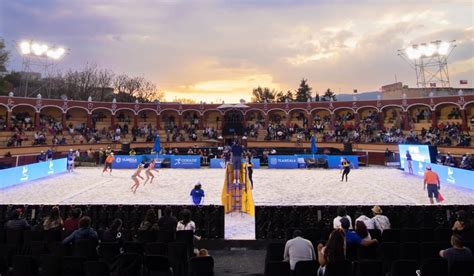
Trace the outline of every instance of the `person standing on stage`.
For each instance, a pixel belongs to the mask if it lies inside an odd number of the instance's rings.
[[[247,167],[248,175],[249,179],[251,183],[251,189],[253,189],[253,169],[252,156],[249,156]]]
[[[153,159],[150,163],[146,169],[145,173],[147,178],[146,179],[144,183],[145,186],[149,179],[151,184],[153,182],[154,176],[152,172],[155,168],[156,163],[156,159]]]
[[[133,175],[131,177],[134,182],[134,183],[131,187],[132,192],[135,194],[137,189],[138,189],[140,183],[139,182],[137,178],[144,180],[144,179],[140,174],[144,166],[143,164],[139,164],[138,168],[137,169]]]
[[[193,190],[191,191],[190,195],[192,199],[192,203],[195,205],[202,205],[204,201],[203,199],[205,196],[204,190],[202,190],[202,186],[200,182],[198,182],[195,186]]]
[[[109,174],[111,175],[112,171],[112,164],[115,159],[114,157],[114,153],[112,152],[111,151],[110,155],[108,155],[105,161],[105,164],[102,174],[107,171],[108,167],[110,170]]]
[[[351,163],[345,158],[342,158],[341,163],[341,170],[342,174],[341,183],[344,179],[344,175],[346,179],[346,183],[348,180],[348,175],[350,172]]]
[[[239,142],[238,138],[237,138],[231,148],[232,158],[232,162],[234,174],[234,183],[240,183],[240,173],[242,161],[241,162],[242,158],[243,149]]]
[[[67,156],[67,168],[68,172],[73,172],[74,168],[74,162],[75,156],[73,150],[74,149],[70,149]]]
[[[437,173],[432,171],[430,165],[426,165],[426,170],[424,176],[424,183],[423,188],[425,191],[427,186],[428,196],[431,204],[434,204],[433,197],[435,198],[438,203],[439,203],[438,194],[438,192],[440,188],[440,181],[439,177]]]
[[[407,149],[406,154],[406,160],[409,174],[413,174],[412,162],[412,158],[410,153]]]

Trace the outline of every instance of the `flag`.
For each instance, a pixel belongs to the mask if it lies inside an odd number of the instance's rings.
[[[158,154],[161,148],[160,138],[158,134],[157,134],[155,138],[154,149],[153,147],[154,152],[156,152]]]
[[[430,87],[436,87],[436,83],[430,83]]]
[[[463,85],[467,85],[468,83],[468,81],[466,80],[460,80],[460,84]]]
[[[317,152],[316,139],[314,135],[311,138],[311,152],[312,154],[316,154]]]

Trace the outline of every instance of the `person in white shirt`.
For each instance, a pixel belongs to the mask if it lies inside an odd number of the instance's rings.
[[[188,209],[184,209],[181,213],[182,220],[179,221],[177,225],[176,231],[192,230],[194,234],[196,227],[194,221],[191,220],[191,213]]]
[[[284,260],[289,261],[291,270],[294,270],[297,262],[299,261],[316,260],[316,256],[314,248],[312,244],[309,240],[302,238],[302,234],[300,230],[295,230],[293,234],[293,239],[287,241],[285,245],[284,254]]]
[[[382,213],[382,208],[381,210],[380,206],[375,206],[371,209],[372,211],[374,216],[372,219],[375,229],[378,229],[382,231],[386,229],[390,229],[390,222],[387,216],[381,215]]]
[[[367,229],[372,230],[370,229],[375,229],[374,222],[373,220],[362,213],[361,212],[357,212],[359,213],[356,213],[355,217],[357,217],[355,221],[355,225],[357,222],[358,221],[362,221],[366,225]]]
[[[350,225],[349,229],[353,229],[352,225],[352,221],[350,217],[351,216],[348,216],[345,208],[343,207],[338,207],[337,211],[337,215],[338,215],[333,221],[333,228],[336,229],[341,228],[341,226],[340,219],[344,217],[348,219],[350,223]]]

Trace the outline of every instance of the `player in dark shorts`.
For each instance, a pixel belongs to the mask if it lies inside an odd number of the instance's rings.
[[[412,161],[412,157],[409,151],[407,149],[406,154],[407,165],[409,173],[409,174],[413,174]]]
[[[242,161],[242,157],[243,149],[238,139],[236,139],[234,143],[231,147],[232,158],[232,162],[234,174],[234,183],[240,183],[240,173]]]
[[[346,183],[348,180],[348,175],[350,172],[351,163],[345,158],[342,158],[341,165],[342,174],[341,183],[344,179],[344,175],[346,179]]]
[[[110,169],[110,176],[112,172],[112,164],[115,158],[114,159],[114,154],[112,151],[107,157],[105,161],[104,169],[103,170],[102,174],[108,170],[106,169]]]

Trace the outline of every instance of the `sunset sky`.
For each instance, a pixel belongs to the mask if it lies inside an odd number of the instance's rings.
[[[452,86],[458,87],[460,79],[467,79],[471,88],[474,82],[474,7],[472,1],[453,0],[449,1],[335,0],[292,0],[190,1],[114,0],[106,1],[76,0],[0,0],[0,33],[12,54],[8,69],[21,69],[21,58],[14,49],[14,43],[24,39],[33,39],[65,46],[71,50],[58,67],[63,69],[84,67],[86,62],[96,63],[100,68],[109,68],[116,72],[145,77],[155,82],[168,100],[178,97],[210,102],[217,101],[236,102],[240,99],[250,100],[251,90],[259,85],[280,90],[296,89],[302,78],[307,78],[315,91],[321,92],[328,88],[341,93],[357,89],[361,91],[375,91],[385,84],[394,82],[395,78],[411,86],[415,86],[415,74],[397,54],[397,50],[413,44],[438,40],[456,40],[457,46],[449,60],[449,67]]]

